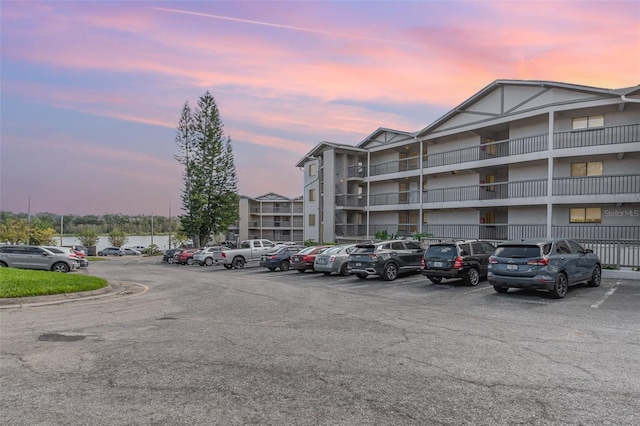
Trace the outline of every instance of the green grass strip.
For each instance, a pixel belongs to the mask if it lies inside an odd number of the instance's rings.
[[[0,269],[0,298],[10,298],[60,294],[96,290],[109,285],[105,279],[74,273],[61,273],[48,271],[26,270],[2,267]]]

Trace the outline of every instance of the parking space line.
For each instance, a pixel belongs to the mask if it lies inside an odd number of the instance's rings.
[[[605,302],[607,298],[611,296],[617,289],[617,286],[621,283],[617,282],[610,290],[606,292],[602,299],[595,303],[596,304],[591,305],[591,308],[597,308]]]

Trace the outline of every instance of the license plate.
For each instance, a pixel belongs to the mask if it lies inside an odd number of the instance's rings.
[[[443,265],[443,263],[441,262],[434,262],[434,267],[442,267]]]
[[[362,265],[361,264],[360,262],[356,262],[355,265],[356,266],[358,267]]]
[[[506,269],[509,270],[518,270],[518,265],[512,264],[508,264]]]

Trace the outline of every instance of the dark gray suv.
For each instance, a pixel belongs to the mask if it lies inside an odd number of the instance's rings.
[[[467,285],[476,286],[480,282],[481,278],[486,278],[487,274],[488,260],[495,250],[495,246],[486,241],[478,240],[452,240],[429,245],[424,255],[422,265],[422,274],[426,276],[434,283],[440,283],[443,278],[456,279],[462,279]]]
[[[67,272],[77,270],[80,266],[78,260],[65,253],[55,253],[43,247],[26,245],[8,245],[4,246],[0,246],[0,267],[10,267],[26,269],[33,269],[48,270],[58,272]]]
[[[422,258],[424,251],[418,242],[405,240],[394,240],[374,243],[363,243],[357,244],[355,250],[349,255],[348,266],[350,274],[355,275],[361,279],[365,279],[370,275],[378,275],[387,281],[395,280],[399,274],[420,271]]]
[[[488,279],[498,293],[507,293],[510,288],[521,288],[547,290],[553,298],[563,298],[566,294],[569,286],[581,282],[585,282],[592,287],[598,287],[601,282],[601,265],[599,257],[590,249],[586,249],[573,240],[559,238],[555,239],[538,239],[515,241],[511,241],[500,244],[489,260]]]

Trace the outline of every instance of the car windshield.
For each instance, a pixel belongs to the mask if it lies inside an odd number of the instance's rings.
[[[313,247],[308,247],[298,252],[298,254],[308,254],[314,251],[317,248],[312,246]]]
[[[457,251],[455,246],[449,245],[433,245],[428,247],[425,257],[431,258],[452,259],[457,256]]]
[[[323,254],[332,254],[337,253],[344,249],[344,247],[342,246],[334,246],[336,247],[331,247],[324,251]]]
[[[514,258],[534,258],[541,257],[541,252],[540,247],[536,246],[499,246],[494,254],[495,257]]]

